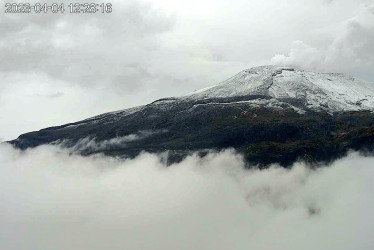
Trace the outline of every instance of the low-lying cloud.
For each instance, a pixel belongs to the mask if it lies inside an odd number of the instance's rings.
[[[141,130],[136,133],[124,136],[120,136],[105,140],[100,141],[95,137],[88,137],[81,139],[74,143],[73,141],[69,140],[62,140],[64,141],[58,140],[50,144],[56,145],[67,149],[74,153],[75,152],[93,151],[106,150],[115,147],[120,147],[124,148],[128,146],[129,143],[140,140],[144,139],[153,135],[167,132],[167,130]]]
[[[265,170],[244,170],[242,158],[230,150],[219,153],[213,153],[203,158],[192,156],[178,164],[166,167],[157,155],[143,154],[132,160],[121,160],[100,156],[83,157],[75,155],[53,146],[44,146],[22,152],[5,145],[0,145],[0,249],[288,249],[374,249],[373,235],[374,223],[371,218],[374,207],[372,192],[374,188],[374,158],[352,154],[329,167],[311,170],[299,163],[289,170],[274,166]]]

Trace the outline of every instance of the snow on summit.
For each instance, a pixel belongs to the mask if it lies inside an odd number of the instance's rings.
[[[193,108],[203,105],[226,105],[238,103],[247,104],[248,108],[253,107],[264,107],[274,109],[292,108],[299,113],[304,113],[309,110],[316,111],[321,111],[331,113],[349,111],[374,111],[374,83],[368,83],[341,73],[320,73],[294,69],[290,67],[270,66],[260,66],[244,70],[232,77],[216,85],[202,89],[180,97],[163,98],[147,105],[132,108],[104,114],[87,119],[83,122],[113,122],[125,116],[141,111],[145,108],[151,106],[159,110],[169,110],[175,105],[182,102],[191,103]],[[202,103],[194,103],[204,99],[207,100]]]
[[[269,66],[262,66],[244,70],[230,78],[214,86],[193,92],[184,97],[190,99],[199,99],[224,98],[242,96],[262,96],[282,103],[292,99],[303,103],[304,109],[332,111],[333,112],[345,111],[374,110],[374,85],[354,78],[345,74],[335,73],[318,73],[294,69],[289,67]]]

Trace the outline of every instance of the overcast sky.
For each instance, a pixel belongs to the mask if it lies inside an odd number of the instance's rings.
[[[251,0],[190,0],[186,1],[168,0],[139,1],[135,0],[117,1],[112,0],[113,10],[112,14],[4,14],[4,5],[7,1],[1,0],[0,31],[0,139],[7,140],[16,138],[19,134],[49,126],[72,122],[98,114],[148,103],[161,97],[182,95],[194,90],[214,84],[227,78],[246,68],[269,64],[291,65],[301,69],[331,72],[344,72],[374,83],[374,0]]]

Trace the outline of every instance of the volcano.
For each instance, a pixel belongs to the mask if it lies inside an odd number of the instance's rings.
[[[196,153],[203,157],[209,152],[232,148],[242,155],[249,166],[255,165],[262,168],[274,163],[287,167],[300,160],[304,161],[313,166],[329,163],[345,155],[351,150],[359,151],[365,154],[374,153],[374,85],[341,73],[319,73],[300,70],[288,67],[268,66],[261,66],[242,71],[236,75],[216,85],[180,97],[164,98],[146,105],[104,114],[80,121],[24,134],[9,143],[22,150],[47,144],[60,145],[82,155],[103,154],[111,156],[132,158],[143,152],[164,153],[168,165],[181,160],[188,155]]]

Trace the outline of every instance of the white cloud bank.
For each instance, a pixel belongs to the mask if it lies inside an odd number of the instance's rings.
[[[230,151],[210,155],[203,159],[191,157],[176,165],[166,168],[155,155],[144,154],[133,160],[122,161],[98,156],[86,158],[69,154],[55,147],[41,147],[23,152],[1,145],[0,150],[0,249],[218,249],[340,249],[374,249],[372,212],[374,208],[374,199],[372,195],[374,188],[374,158],[364,158],[354,154],[337,162],[333,166],[313,171],[298,164],[291,170],[274,167],[267,170],[244,170],[241,158]]]

